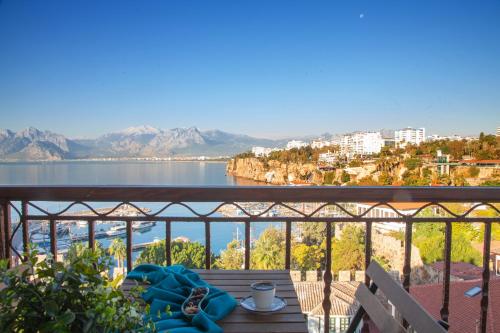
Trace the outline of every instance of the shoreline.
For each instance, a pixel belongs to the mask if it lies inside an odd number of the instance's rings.
[[[188,159],[190,158],[168,159],[169,158],[161,159],[139,158],[105,158],[101,159],[75,159],[53,160],[0,160],[0,164],[42,164],[61,163],[98,162],[111,162],[109,163],[118,162],[154,162],[158,163],[171,162],[187,162],[220,163],[225,163],[230,159],[220,158],[207,159],[201,160],[196,158]]]

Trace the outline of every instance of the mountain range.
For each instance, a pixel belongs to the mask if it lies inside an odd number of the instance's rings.
[[[43,131],[33,127],[16,132],[9,130],[0,130],[0,160],[22,161],[31,160],[50,160],[102,158],[172,157],[207,156],[227,156],[248,150],[253,146],[261,146],[272,147],[285,145],[287,140],[276,140],[255,138],[246,135],[234,134],[216,130],[201,131],[195,127],[186,128],[162,129],[149,126],[140,126],[138,127],[131,127],[124,130],[103,135],[95,139],[71,139],[59,134],[48,131]]]

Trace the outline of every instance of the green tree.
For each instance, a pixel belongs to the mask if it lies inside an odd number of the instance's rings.
[[[346,183],[350,181],[351,179],[349,174],[344,170],[343,170],[341,175],[341,179],[342,183]]]
[[[283,233],[273,226],[266,228],[255,243],[255,245],[251,252],[252,255],[251,262],[253,269],[283,269],[285,260],[285,242]]]
[[[405,167],[409,170],[412,171],[422,166],[422,162],[420,158],[409,158],[411,159],[406,159],[404,162]]]
[[[303,243],[299,243],[292,247],[292,264],[293,268],[301,271],[316,270],[321,268],[323,260],[323,252],[319,245],[308,245]]]
[[[220,258],[217,261],[217,267],[223,269],[241,269],[244,263],[244,253],[241,251],[240,244],[237,240],[233,240],[227,244],[227,248],[221,252]]]
[[[364,251],[365,236],[363,228],[353,225],[348,225],[342,229],[342,235],[340,239],[334,239],[332,246],[332,268],[333,272],[337,272],[341,270],[360,270],[364,268],[364,262],[365,258]]]
[[[126,256],[126,247],[122,239],[120,238],[115,238],[112,242],[109,248],[109,253],[116,259],[118,263],[118,267],[124,267],[124,260]]]
[[[442,223],[418,223],[415,228],[414,239],[414,244],[419,248],[421,256],[424,262],[428,264],[444,259],[445,225]],[[477,265],[481,263],[481,256],[479,252],[471,246],[471,242],[479,240],[479,233],[472,224],[462,223],[454,223],[452,226],[452,241],[451,258],[453,262],[468,262]]]
[[[78,242],[73,244],[69,247],[65,257],[65,262],[68,262],[75,261],[80,257],[90,255],[89,252],[92,252],[87,243],[82,242]],[[101,244],[97,241],[95,241],[94,251],[93,252],[98,256],[105,256],[105,252]]]
[[[191,242],[175,241],[171,243],[171,248],[172,264],[181,264],[188,268],[202,268],[205,264],[205,246],[198,242]],[[162,240],[149,246],[141,252],[141,253],[134,264],[151,263],[161,265],[166,265],[165,240]],[[215,256],[211,253],[211,262],[216,262]]]
[[[304,222],[300,224],[301,230],[301,234],[302,242],[307,245],[320,245],[323,241],[325,234],[326,227],[325,223],[319,222]]]

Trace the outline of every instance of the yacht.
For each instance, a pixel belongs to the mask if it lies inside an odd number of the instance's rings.
[[[117,226],[112,226],[109,230],[105,232],[108,237],[115,237],[120,236],[126,234],[126,225],[115,225]]]

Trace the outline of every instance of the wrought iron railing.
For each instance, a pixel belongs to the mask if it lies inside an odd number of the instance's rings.
[[[500,211],[497,205],[500,200],[500,188],[496,187],[274,187],[171,187],[139,186],[82,186],[72,187],[50,186],[1,186],[0,191],[0,258],[7,258],[13,264],[18,260],[23,261],[20,252],[29,250],[29,224],[35,221],[49,221],[50,251],[57,259],[57,221],[88,221],[88,245],[93,249],[95,242],[95,221],[124,221],[126,225],[127,270],[132,270],[133,221],[159,221],[165,224],[166,261],[169,266],[172,262],[171,245],[171,222],[203,222],[205,229],[205,268],[211,269],[211,222],[244,222],[244,269],[250,269],[251,242],[250,238],[251,224],[258,222],[285,222],[285,269],[291,269],[291,254],[292,222],[326,222],[326,235],[325,272],[323,278],[325,283],[323,307],[325,332],[329,329],[330,297],[330,285],[333,279],[331,250],[334,224],[340,222],[357,222],[365,225],[365,266],[372,260],[372,236],[373,222],[400,222],[405,224],[405,248],[402,286],[408,291],[410,286],[412,233],[414,224],[425,222],[445,223],[444,275],[441,314],[442,321],[449,322],[450,272],[453,224],[459,222],[484,223],[483,273],[480,321],[480,332],[486,332],[487,325],[491,229],[492,223],[500,222]],[[421,207],[408,215],[395,208],[393,203],[416,202],[422,203]],[[55,212],[42,208],[37,201],[64,202],[66,206]],[[137,211],[135,216],[118,216],[114,213],[123,205],[128,205]],[[369,203],[370,207],[361,213],[352,211],[348,205],[352,203]],[[390,216],[374,216],[373,210],[382,205],[395,213]],[[184,207],[189,213],[182,216],[169,215],[169,209],[174,206]],[[162,207],[154,211],[145,211],[137,203],[160,203]],[[241,213],[236,216],[221,216],[220,209],[230,206]],[[112,202],[114,207],[104,212],[93,207],[96,202]],[[199,202],[214,203],[214,207],[204,213],[194,206]],[[446,203],[464,203],[467,209],[458,213],[448,207]],[[485,217],[475,216],[474,211],[486,207],[493,212],[493,216]],[[81,205],[90,211],[85,216],[72,214],[75,205]],[[22,236],[22,251],[14,247],[13,240],[20,229]],[[267,203],[267,207],[254,212],[246,206],[250,203]],[[426,208],[437,208],[442,213],[435,216],[421,216]],[[316,203],[309,212],[297,207],[296,203]],[[12,214],[17,214],[19,223],[13,224]],[[328,209],[333,209],[335,214],[323,213]],[[365,282],[369,284],[369,279],[366,275]]]

